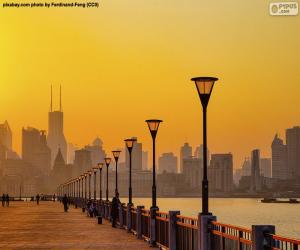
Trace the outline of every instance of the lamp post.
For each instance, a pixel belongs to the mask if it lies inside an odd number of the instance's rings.
[[[219,78],[211,77],[195,77],[190,80],[194,81],[197,89],[198,95],[199,95],[203,110],[203,169],[202,192],[202,215],[210,215],[209,210],[209,203],[208,199],[209,195],[208,183],[207,170],[207,108],[211,93],[213,89],[214,84],[218,79]]]
[[[118,172],[117,174],[118,168],[118,161],[121,151],[117,150],[113,151],[112,152],[115,160],[116,166],[116,181],[115,186],[116,184],[115,190],[115,194],[118,193]]]
[[[106,175],[107,173],[106,178],[106,201],[110,201],[108,199],[108,192],[109,194],[108,187],[108,168],[110,164],[111,160],[111,158],[104,158],[107,169]]]
[[[88,171],[89,178],[89,182],[88,186],[89,184],[89,189],[88,193],[89,201],[91,198],[91,179],[92,171]]]
[[[96,175],[98,168],[94,167],[96,168],[93,168],[94,176],[94,199],[96,202]]]
[[[136,143],[136,139],[134,138],[130,138],[132,139],[128,139],[124,140],[129,153],[129,197],[128,204],[131,205],[132,205],[132,180],[131,176],[132,177],[131,173],[132,169],[132,151],[134,143],[135,141]]]
[[[85,195],[84,199],[85,197],[85,203],[87,199],[87,183],[86,178],[87,180],[88,173],[84,173],[85,185]]]
[[[103,165],[105,164],[101,163],[98,163],[98,169],[100,170],[99,179],[99,187],[100,191],[99,189],[99,193],[100,203],[102,200],[102,173]]]
[[[152,190],[152,206],[150,209],[151,222],[150,241],[151,246],[155,247],[156,245],[156,237],[157,239],[156,232],[156,212],[158,209],[156,202],[156,173],[155,160],[156,162],[155,153],[155,141],[157,133],[159,126],[162,121],[163,120],[151,119],[146,121],[152,137],[153,145],[153,169],[152,173],[153,177]]]
[[[82,175],[80,176],[81,180],[81,197],[83,200],[84,196],[83,194],[84,190],[83,192],[84,188],[83,184],[84,180],[84,175]]]

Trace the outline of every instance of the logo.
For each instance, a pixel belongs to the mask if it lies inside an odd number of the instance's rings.
[[[270,3],[269,8],[270,15],[277,16],[293,16],[298,15],[298,2],[272,2],[274,3]]]

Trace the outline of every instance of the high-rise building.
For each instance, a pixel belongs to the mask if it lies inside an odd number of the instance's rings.
[[[73,169],[72,175],[74,177],[78,176],[91,169],[93,166],[92,164],[91,151],[85,149],[75,150],[75,157]]]
[[[183,170],[183,163],[184,159],[187,159],[192,158],[192,147],[187,143],[183,143],[185,144],[181,147],[180,152],[180,171],[182,174]]]
[[[276,134],[274,138],[271,146],[272,152],[272,178],[276,179],[285,180],[288,178],[287,173],[287,147],[288,146],[284,145],[283,140],[279,138],[277,134]]]
[[[298,126],[291,128],[286,130],[286,135],[287,155],[287,173],[288,179],[292,179],[298,177],[300,177],[300,127]]]
[[[177,173],[177,157],[171,152],[169,153],[164,153],[159,157],[158,162],[158,173],[164,173],[162,172],[173,173]]]
[[[12,150],[12,132],[9,125],[7,121],[6,121],[2,124],[0,124],[0,145],[4,146],[7,150]]]
[[[51,87],[51,100],[50,111],[48,114],[48,132],[47,143],[51,150],[51,165],[53,165],[54,160],[57,155],[58,151],[58,149],[60,149],[62,156],[65,162],[67,159],[67,143],[64,135],[63,118],[62,106],[61,93],[61,86],[60,89],[60,106],[58,111],[53,111],[52,98],[52,85]]]
[[[92,145],[88,145],[83,148],[91,152],[91,157],[92,165],[93,167],[97,166],[97,164],[101,162],[103,163],[106,156],[106,154],[104,150],[103,149],[103,144],[102,140],[98,137],[93,141]]]
[[[242,167],[242,171],[241,175],[244,176],[251,176],[251,163],[249,158],[247,157],[246,157],[243,163]]]
[[[133,146],[132,153],[132,171],[141,171],[142,169],[142,143],[140,143],[137,141],[136,141]],[[125,144],[125,165],[128,170],[129,168],[129,153]],[[133,139],[138,139],[135,137],[133,137]]]
[[[260,170],[261,176],[269,178],[273,177],[272,176],[271,163],[271,159],[269,158],[261,158],[260,161]]]
[[[260,191],[261,189],[261,184],[260,167],[260,151],[257,149],[256,149],[252,151],[251,160],[251,191],[255,192],[256,191]]]
[[[233,189],[233,157],[231,153],[227,153],[229,154],[212,154],[210,163],[209,172],[210,189],[214,191],[223,192],[231,192]]]
[[[184,177],[185,181],[189,186],[192,190],[201,190],[202,188],[203,165],[203,163],[202,159],[190,157],[191,158],[187,158],[183,159],[183,164],[182,173]]]
[[[194,157],[197,158],[203,159],[203,144],[199,145],[201,146],[197,146],[194,152]],[[210,159],[210,153],[208,149],[207,150],[207,160],[209,163]]]
[[[37,128],[28,127],[27,129],[23,128],[22,131],[22,158],[25,162],[29,163],[33,166],[40,170],[42,174],[49,174],[51,167],[51,153],[50,149],[47,145],[45,131],[36,129]]]
[[[71,143],[68,143],[67,152],[67,163],[69,164],[73,164],[75,159],[75,151],[79,149],[77,146]]]
[[[148,170],[148,152],[146,151],[142,151],[142,169],[144,170]]]

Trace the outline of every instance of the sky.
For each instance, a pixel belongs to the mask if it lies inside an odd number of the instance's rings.
[[[269,16],[269,1],[255,0],[251,1],[155,0],[148,1],[134,0],[102,0],[98,9],[0,9],[1,56],[0,61],[0,123],[7,119],[13,131],[13,148],[21,153],[21,127],[30,126],[47,130],[47,113],[50,108],[50,85],[53,84],[54,106],[58,109],[59,87],[61,83],[63,95],[63,109],[65,117],[65,133],[67,141],[82,146],[88,144],[97,136],[102,138],[106,151],[121,147],[127,137],[136,136],[143,144],[143,148],[151,153],[151,137],[144,119],[155,118],[164,120],[158,131],[157,144],[158,154],[172,151],[179,155],[179,148],[186,140],[194,147],[202,143],[202,108],[194,85],[189,79],[195,76],[214,76],[220,78],[213,90],[208,109],[208,146],[212,153],[234,153],[234,168],[240,167],[244,157],[249,156],[252,149],[259,148],[263,157],[270,157],[270,145],[276,132],[284,137],[285,129],[300,124],[300,62],[300,16]]]

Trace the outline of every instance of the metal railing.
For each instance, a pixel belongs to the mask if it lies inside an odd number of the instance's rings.
[[[198,221],[196,218],[181,216],[182,215],[177,215],[177,223],[176,221],[177,227],[176,237],[177,239],[176,246],[178,250],[193,250],[197,249],[198,241]]]
[[[127,228],[127,207],[123,205],[122,208],[123,223],[123,227],[126,228]]]
[[[157,239],[157,243],[160,247],[167,248],[169,247],[169,222],[168,213],[156,211],[156,218],[157,222],[156,225]]]
[[[252,250],[252,243],[251,236],[252,230],[248,229],[227,224],[225,224],[214,221],[211,222],[212,244],[212,250],[220,250],[218,249],[227,250]]]
[[[270,235],[266,235],[271,238],[270,239],[271,249],[276,250],[296,250],[300,249],[300,240],[279,236],[280,235],[268,234]]]
[[[147,240],[151,239],[150,238],[150,211],[145,209],[142,209],[142,214],[141,218],[142,216],[141,222],[142,220],[142,237]]]
[[[136,208],[132,207],[131,210],[131,231],[134,233],[138,232],[137,231],[137,222],[136,224],[137,218],[137,213]]]

